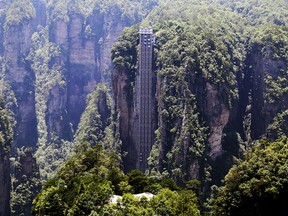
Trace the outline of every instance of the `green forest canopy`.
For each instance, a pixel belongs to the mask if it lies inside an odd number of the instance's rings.
[[[152,215],[169,215],[174,216],[183,215],[200,215],[199,202],[194,191],[189,188],[186,190],[180,190],[171,179],[155,180],[144,175],[141,171],[135,170],[126,175],[119,169],[119,158],[114,152],[103,150],[100,144],[85,151],[70,159],[54,178],[48,180],[33,202],[33,213],[38,216],[45,215],[105,215]],[[143,198],[139,200],[130,193],[141,193],[145,191],[152,192],[156,195],[149,201]],[[109,204],[109,200],[113,194],[124,195],[122,201],[116,204]]]
[[[288,139],[286,138],[277,142],[269,143],[266,141],[262,141],[251,150],[246,153],[244,159],[237,165],[235,165],[231,168],[224,181],[224,186],[220,187],[218,194],[216,196],[212,209],[213,215],[252,215],[283,215],[287,213],[288,207],[287,209],[288,195],[287,197],[288,180],[287,176],[288,170]]]

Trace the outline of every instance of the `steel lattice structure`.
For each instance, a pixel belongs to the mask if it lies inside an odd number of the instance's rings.
[[[153,134],[154,134],[153,124],[152,120],[153,116],[153,99],[154,101],[152,90],[153,92],[153,73],[152,69],[153,51],[153,45],[154,41],[153,30],[151,27],[140,27],[139,33],[140,35],[140,47],[139,70],[140,81],[139,84],[139,138],[138,142],[139,156],[139,169],[144,171],[148,168],[147,159],[149,156],[152,146],[154,138]]]

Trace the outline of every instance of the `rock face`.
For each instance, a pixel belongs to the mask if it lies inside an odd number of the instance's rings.
[[[87,94],[92,90],[94,85],[100,81],[101,77],[96,61],[95,42],[94,40],[86,40],[84,36],[83,22],[83,18],[78,15],[73,15],[71,19],[69,27],[69,70],[68,79],[71,81],[68,85],[68,112],[70,113],[71,119],[74,129],[76,129],[81,114],[85,108],[85,99]]]
[[[69,118],[68,114],[66,110],[67,100],[67,89],[64,88],[64,89],[57,85],[52,89],[51,90],[48,99],[47,104],[46,121],[47,125],[48,139],[47,137],[48,142],[52,140],[52,137],[53,133],[65,140],[71,140],[73,136],[73,134],[71,128],[69,124]]]
[[[122,149],[126,154],[123,159],[124,165],[124,170],[127,172],[137,168],[137,163],[139,155],[137,153],[137,145],[138,131],[139,113],[137,113],[136,106],[137,101],[136,100],[136,92],[132,93],[135,100],[130,104],[127,96],[127,92],[126,85],[128,80],[127,75],[124,71],[122,72],[119,71],[119,73],[114,73],[113,82],[114,100],[116,109],[119,109],[119,126],[120,138],[122,142]]]
[[[208,140],[210,147],[210,151],[208,154],[211,159],[214,160],[222,154],[223,152],[222,143],[221,145],[223,134],[223,130],[226,126],[229,120],[230,111],[223,101],[219,92],[216,88],[209,83],[206,83],[206,93],[207,91],[206,100],[206,104],[205,111],[207,114],[209,121],[210,131],[210,135],[208,139]]]
[[[269,125],[273,123],[273,118],[278,114],[280,114],[286,110],[288,104],[287,101],[287,95],[277,88],[285,88],[285,83],[283,87],[279,79],[286,79],[283,71],[287,70],[287,62],[283,59],[275,59],[273,56],[273,52],[270,47],[262,47],[263,50],[261,52],[261,47],[255,45],[252,54],[251,59],[255,60],[250,62],[251,72],[252,76],[251,80],[253,84],[251,89],[252,105],[251,115],[252,113],[251,124],[251,135],[252,139],[258,139],[265,135],[266,135]],[[271,134],[267,137],[272,140],[276,140],[277,136]]]
[[[181,64],[182,68],[174,71],[172,66],[162,70],[156,67],[157,79],[154,84],[157,91],[155,95],[157,114],[154,123],[158,123],[158,128],[155,132],[156,138],[149,160],[150,166],[148,170],[152,175],[162,172],[168,172],[177,180],[198,179],[208,184],[213,183],[219,184],[233,163],[233,157],[240,157],[247,148],[251,147],[254,141],[263,137],[274,140],[279,137],[288,135],[287,124],[288,120],[287,83],[287,73],[287,60],[282,58],[275,58],[275,54],[285,50],[278,46],[273,47],[265,42],[260,45],[256,43],[252,45],[247,55],[243,59],[244,63],[235,74],[235,84],[232,88],[229,83],[213,83],[199,73],[194,73],[197,69],[191,71]],[[119,54],[114,56],[115,66],[113,83],[114,97],[116,109],[119,111],[120,135],[123,144],[122,149],[127,154],[124,159],[124,167],[128,170],[137,168],[137,161],[140,155],[137,155],[138,115],[139,98],[137,94],[137,84],[139,80],[139,75],[137,71],[137,60],[130,62],[132,53],[139,58],[138,54],[134,52],[138,44],[134,45],[132,41],[137,37],[137,33],[132,27],[129,37],[125,32],[120,40],[122,45],[114,52]],[[229,98],[227,92],[235,90],[236,97]],[[161,53],[161,48],[156,47],[156,60]],[[121,58],[130,63],[121,67]],[[132,47],[126,45],[125,39],[131,41]],[[184,72],[189,71],[187,77],[180,78]],[[161,61],[158,65],[165,64]],[[176,71],[180,74],[175,76]],[[121,48],[125,49],[123,53]]]
[[[105,80],[109,80],[109,71],[111,67],[110,52],[111,47],[125,28],[129,23],[120,17],[119,9],[111,9],[108,15],[95,9],[88,17],[83,13],[67,10],[66,19],[50,17],[51,7],[46,8],[48,3],[36,0],[32,2],[35,9],[35,18],[24,17],[21,21],[8,26],[4,30],[5,15],[1,14],[0,21],[0,64],[1,72],[0,81],[4,76],[5,84],[10,87],[11,93],[7,98],[13,102],[13,116],[16,123],[14,127],[14,134],[13,155],[16,148],[31,147],[38,164],[43,164],[63,158],[63,155],[57,153],[57,148],[61,148],[62,143],[70,143],[73,139],[81,116],[86,107],[86,96],[95,89],[96,84]],[[1,193],[1,209],[7,212],[9,208],[10,186],[9,173],[9,156],[6,155],[0,164],[1,177],[0,181]],[[48,63],[43,59],[42,69],[38,66],[38,72],[34,71],[33,60],[28,56],[34,51],[37,58],[37,50],[36,37],[47,37],[40,33],[44,26],[48,26],[48,38],[43,38],[41,46],[41,56],[45,51],[45,47],[55,48],[51,58]],[[58,81],[50,79],[36,88],[37,82],[37,77],[43,71],[57,71]],[[25,163],[24,170],[35,164],[35,160],[21,160],[20,163]],[[11,1],[0,2],[0,8],[9,7]],[[107,111],[107,107],[99,106],[100,113]],[[38,97],[45,95],[40,104]],[[49,172],[56,169],[53,164]],[[47,82],[51,82],[48,89],[46,86]],[[110,113],[102,114],[106,118]],[[40,172],[46,167],[40,166]],[[65,146],[63,152],[68,151]],[[44,171],[45,177],[48,172]],[[50,58],[48,52],[46,57]],[[36,93],[37,89],[42,91]],[[26,212],[25,216],[31,214]],[[44,152],[49,149],[49,153]],[[32,206],[26,202],[27,206]]]
[[[48,93],[47,104],[47,111],[44,113],[47,127],[47,145],[51,140],[52,134],[57,135],[58,138],[71,141],[79,123],[80,117],[86,106],[86,96],[94,89],[96,84],[104,80],[107,72],[111,68],[110,51],[111,47],[123,30],[128,24],[125,20],[119,18],[120,14],[115,12],[114,16],[95,12],[89,18],[77,13],[68,13],[69,20],[56,19],[49,23],[49,40],[60,48],[60,54],[52,60],[62,66],[63,85],[54,85]],[[32,34],[37,30],[37,25],[47,25],[48,21],[44,15],[46,12],[45,4],[35,1],[34,6],[36,10],[36,18],[27,20],[18,25],[11,26],[5,31],[1,28],[0,40],[5,47],[0,48],[7,63],[7,70],[5,76],[6,81],[10,84],[17,100],[17,109],[13,111],[15,112],[17,124],[15,130],[15,147],[27,146],[36,147],[38,137],[37,128],[37,120],[35,108],[35,74],[30,65],[31,62],[27,61],[27,57],[30,51]],[[86,31],[87,25],[92,29],[90,33]]]
[[[98,54],[99,58],[99,71],[100,69],[102,79],[107,79],[110,74],[109,72],[108,75],[105,75],[105,72],[112,70],[111,59],[111,48],[116,41],[117,41],[119,37],[122,33],[124,28],[129,25],[125,21],[121,21],[117,20],[117,16],[113,16],[106,14],[103,18],[102,28],[106,34],[106,37],[103,37],[99,39],[98,44],[100,47],[100,54]]]
[[[1,192],[0,201],[0,214],[3,215],[10,215],[10,168],[9,170],[10,165],[9,158],[9,154],[5,154],[5,156],[1,156],[0,161],[0,187],[1,185],[0,194]],[[2,155],[3,155],[2,151],[1,154]]]
[[[65,65],[66,75],[65,79],[69,81],[66,86],[66,90],[62,91],[61,98],[61,106],[56,108],[57,109],[67,112],[66,116],[67,116],[66,120],[72,124],[72,129],[75,131],[79,122],[80,117],[86,106],[86,96],[94,89],[96,84],[104,80],[105,73],[111,67],[110,50],[112,46],[119,36],[126,25],[125,21],[117,20],[117,16],[100,15],[96,13],[86,20],[79,14],[73,14],[69,17],[70,21],[68,23],[61,20],[56,20],[51,26],[50,34],[52,42],[60,46],[61,50],[61,54],[58,58],[58,61],[60,61]],[[101,37],[98,35],[85,35],[85,29],[87,25],[85,26],[84,22],[89,23],[89,25],[92,29],[101,28],[96,30],[105,36]],[[67,127],[63,127],[61,131],[67,131]],[[59,101],[59,97],[49,97],[50,99],[54,98]],[[55,92],[60,90],[52,90]]]
[[[0,214],[3,215],[10,215],[10,169],[9,154],[3,154],[2,150],[1,149],[0,164],[0,194],[1,192],[0,199]]]
[[[26,63],[25,57],[29,53],[31,41],[32,31],[32,21],[26,21],[23,25],[17,26],[11,26],[5,33],[5,47],[4,56],[6,60],[7,64],[7,69],[5,78],[11,86],[13,90],[16,97],[17,103],[17,109],[13,111],[16,115],[16,122],[17,120],[16,131],[14,140],[16,147],[27,146],[36,147],[37,137],[35,106],[35,102],[34,81],[35,78],[33,73]]]

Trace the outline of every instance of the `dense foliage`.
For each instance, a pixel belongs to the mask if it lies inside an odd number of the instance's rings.
[[[49,180],[47,182],[40,193],[35,200],[33,210],[36,215],[89,215],[93,210],[99,212],[101,209],[108,201],[113,192],[112,186],[115,180],[121,180],[122,173],[119,168],[118,161],[118,157],[117,157],[111,153],[104,152],[101,147],[98,145],[78,155],[71,158],[59,172],[56,177]]]
[[[10,122],[9,115],[7,111],[1,94],[0,95],[0,181],[3,186],[0,189],[0,215],[9,215],[10,213],[10,206],[9,208],[10,200],[10,166],[10,162],[11,148],[13,136],[13,133],[12,128]]]
[[[197,199],[192,191],[173,191],[169,189],[161,189],[158,194],[148,201],[145,197],[139,198],[141,199],[135,197],[131,194],[125,194],[122,199],[116,204],[105,207],[105,213],[102,215],[125,216],[123,215],[148,216],[152,216],[156,215],[158,216],[163,215],[176,216],[180,215],[183,216],[187,215],[200,216],[200,213]]]
[[[13,132],[10,124],[10,120],[9,115],[5,107],[5,105],[1,95],[0,96],[0,157],[1,161],[6,160],[10,157],[9,156],[11,148],[11,144],[13,137]]]
[[[237,165],[233,166],[225,178],[224,186],[220,188],[218,193],[214,201],[214,205],[212,209],[213,215],[283,215],[287,213],[287,200],[288,202],[287,189],[288,184],[287,175],[287,171],[288,167],[287,160],[288,159],[287,138],[280,141],[271,143],[262,141],[251,150],[246,153],[244,159]]]
[[[116,151],[116,139],[114,139],[113,129],[114,123],[112,120],[112,108],[111,110],[112,103],[107,86],[103,83],[99,83],[96,88],[92,93],[88,95],[87,100],[87,104],[86,108],[81,117],[78,129],[75,134],[74,142],[74,146],[73,148],[77,151],[82,151],[88,148],[94,147],[98,143],[104,139],[104,137],[109,137],[106,144],[103,147],[110,150],[114,148]],[[84,141],[87,145],[83,145]]]
[[[126,99],[131,107],[133,100],[133,92],[135,92],[136,76],[138,67],[137,64],[137,56],[138,58],[137,51],[137,47],[139,43],[138,32],[139,28],[138,24],[133,26],[127,29],[125,29],[121,36],[118,40],[113,46],[111,50],[111,58],[115,68],[120,71],[122,71],[126,73],[127,79],[125,85],[125,89]],[[114,82],[116,81],[115,79]]]
[[[287,64],[287,4],[284,0],[275,2],[269,1],[179,1],[159,1],[159,6],[154,8],[142,24],[150,23],[153,27],[156,38],[156,43],[154,47],[155,61],[154,69],[157,76],[157,87],[156,98],[158,105],[158,127],[155,132],[156,138],[149,160],[151,175],[169,175],[180,182],[201,176],[201,180],[206,183],[211,181],[211,177],[218,178],[226,172],[233,160],[233,156],[240,157],[247,147],[252,145],[252,140],[265,136],[274,141],[277,137],[287,135],[286,123],[287,115],[287,97],[286,92]],[[138,26],[133,26],[124,32],[112,49],[112,58],[116,74],[126,72],[126,99],[129,109],[133,108],[132,102],[135,102],[137,71],[137,60],[136,55],[138,43]],[[211,170],[213,163],[207,162],[215,159],[220,155],[224,155],[222,170]],[[225,116],[230,117],[225,121]],[[198,171],[193,170],[197,166]]]
[[[56,62],[52,65],[51,63],[54,58],[60,55],[60,51],[59,47],[55,44],[49,41],[48,33],[48,28],[39,27],[39,30],[32,35],[32,42],[28,58],[27,59],[32,62],[31,66],[35,74],[35,87],[36,109],[38,137],[38,148],[36,154],[41,172],[41,176],[44,178],[50,177],[51,173],[60,165],[56,160],[60,160],[59,156],[57,158],[57,150],[61,144],[61,140],[55,136],[52,141],[48,139],[48,127],[45,114],[46,114],[47,110],[48,99],[52,89],[59,86],[60,89],[63,89],[65,82],[63,75],[63,65]],[[67,159],[67,155],[64,154],[60,156]]]
[[[6,31],[9,27],[14,26],[20,25],[24,22],[31,19],[35,18],[36,14],[35,8],[30,0],[15,0],[9,8],[9,9],[7,12],[5,24],[5,29]]]
[[[37,165],[36,160],[33,156],[31,148],[22,148],[17,150],[17,157],[10,157],[11,164],[11,168],[13,171],[11,177],[11,198],[10,202],[11,208],[11,216],[21,216],[30,215],[32,207],[32,202],[36,195],[39,193],[42,186],[42,182],[39,177],[39,168]]]
[[[139,1],[126,0],[126,1],[119,0],[115,1],[109,0],[105,1],[101,0],[88,0],[80,1],[66,0],[62,1],[55,0],[48,2],[49,13],[50,11],[49,17],[51,21],[62,20],[66,22],[70,21],[68,13],[70,12],[83,15],[86,19],[90,16],[96,11],[100,13],[100,14],[104,14],[119,13],[122,20],[128,19],[131,23],[139,21],[143,18],[148,14],[150,9],[157,4],[157,0]]]
[[[199,206],[199,202],[194,191],[189,188],[186,190],[180,190],[171,179],[160,181],[149,178],[139,171],[135,170],[125,176],[119,167],[119,157],[113,152],[104,150],[100,145],[96,146],[78,154],[70,159],[54,178],[48,180],[41,191],[33,202],[33,213],[36,215],[116,215],[174,215],[200,215]],[[152,192],[158,194],[149,201],[145,198],[138,199],[130,193],[141,193],[145,191]],[[122,200],[118,200],[117,204],[110,204],[110,199],[113,194],[124,194]]]

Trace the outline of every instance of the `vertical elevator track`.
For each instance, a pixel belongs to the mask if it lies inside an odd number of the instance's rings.
[[[154,138],[153,119],[153,111],[154,113],[153,104],[154,99],[152,91],[153,91],[153,73],[152,69],[153,51],[154,38],[153,33],[153,29],[150,27],[140,27],[139,33],[140,39],[140,47],[139,70],[140,81],[139,86],[139,97],[140,95],[139,104],[139,130],[138,145],[139,153],[138,162],[140,170],[144,171],[148,168],[147,158],[149,157],[153,142]]]

